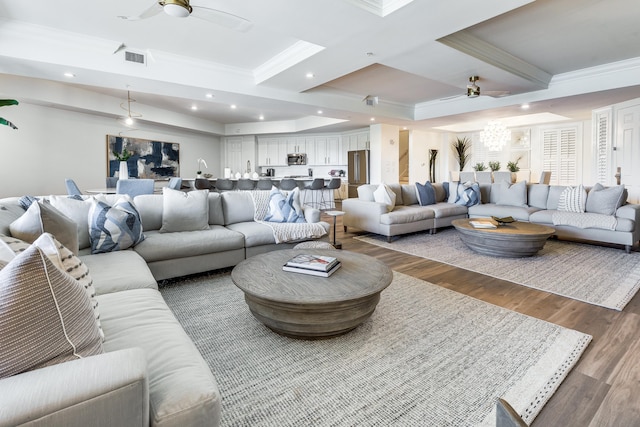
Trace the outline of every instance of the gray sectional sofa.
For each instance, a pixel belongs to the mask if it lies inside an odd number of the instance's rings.
[[[558,212],[558,204],[561,193],[568,187],[542,184],[523,184],[527,187],[516,197],[508,192],[512,186],[499,183],[480,185],[481,203],[469,207],[447,202],[447,192],[442,184],[433,184],[436,195],[436,204],[424,206],[418,204],[415,185],[388,184],[396,195],[395,207],[389,213],[384,203],[375,202],[373,194],[379,184],[369,184],[358,187],[358,198],[344,199],[341,207],[345,212],[343,223],[345,231],[351,227],[386,236],[390,242],[394,236],[421,231],[435,232],[439,228],[449,226],[454,219],[472,217],[511,216],[517,220],[533,222],[550,226],[556,229],[555,235],[560,239],[577,240],[623,245],[627,251],[638,244],[640,237],[640,205],[626,203],[626,191],[619,207],[613,208],[613,216],[615,225],[613,229],[598,228],[592,225],[582,229],[583,225],[554,224],[554,213]],[[588,201],[591,188],[586,188]],[[603,211],[596,206],[594,212]],[[588,216],[588,212],[579,215]]]
[[[220,392],[211,371],[164,301],[158,289],[158,280],[232,266],[252,255],[270,250],[293,247],[294,243],[276,244],[271,228],[253,220],[254,208],[252,196],[246,191],[208,194],[209,217],[207,230],[160,233],[163,223],[163,195],[139,195],[133,200],[139,211],[146,239],[131,249],[91,255],[89,247],[80,247],[79,257],[89,269],[95,290],[104,334],[103,353],[17,374],[0,380],[0,426],[30,425],[39,426],[205,426],[219,426],[222,407]],[[25,213],[17,198],[0,199],[0,233],[10,235],[9,225]],[[326,233],[330,224],[319,222],[320,211],[305,207],[304,217],[321,225]],[[106,196],[108,200],[114,201],[117,196]]]

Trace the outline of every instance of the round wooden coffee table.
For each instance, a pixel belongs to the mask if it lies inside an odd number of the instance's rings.
[[[452,225],[460,232],[461,239],[469,248],[478,253],[487,255],[503,257],[526,257],[534,255],[543,248],[548,238],[556,232],[554,228],[532,223],[519,221],[498,226],[497,228],[475,228],[469,222],[480,218],[472,218],[470,219],[460,219],[452,221]]]
[[[233,269],[231,277],[235,285],[244,292],[246,301],[252,314],[269,328],[280,334],[296,338],[310,339],[327,338],[343,334],[355,328],[371,316],[380,298],[380,294],[392,281],[392,272],[384,263],[366,255],[346,251],[313,249],[292,249],[288,250],[278,250],[254,256],[241,262]],[[333,256],[339,259],[343,265],[328,278],[283,271],[282,266],[295,255],[300,253]]]

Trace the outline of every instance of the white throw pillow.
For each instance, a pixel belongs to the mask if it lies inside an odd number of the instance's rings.
[[[581,184],[576,187],[568,187],[564,189],[560,195],[558,205],[558,210],[561,211],[576,212],[581,213],[585,212],[587,194],[582,184]]]
[[[394,191],[390,187],[383,183],[381,183],[378,187],[373,193],[375,202],[382,203],[386,204],[387,212],[391,212],[394,209],[396,201],[396,195]]]
[[[163,187],[163,205],[162,226],[159,231],[160,233],[173,232],[207,230],[209,229],[209,204],[208,202],[209,190],[198,190],[186,192]]]
[[[497,198],[497,204],[503,205],[523,207],[527,207],[527,188],[526,181],[521,181],[514,184],[511,184],[503,180],[499,185],[500,191]]]

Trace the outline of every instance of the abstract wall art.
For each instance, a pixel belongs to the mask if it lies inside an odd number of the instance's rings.
[[[125,152],[131,154],[127,161],[129,177],[134,178],[144,178],[161,180],[180,176],[179,161],[179,143],[174,143],[121,136],[107,135],[107,177],[115,176],[119,170],[120,162],[115,154],[121,155]]]

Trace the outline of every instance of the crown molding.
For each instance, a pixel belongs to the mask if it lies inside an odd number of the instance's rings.
[[[260,84],[278,74],[315,55],[325,49],[325,47],[301,40],[295,43],[291,46],[258,67],[253,72],[253,76],[256,84]]]

